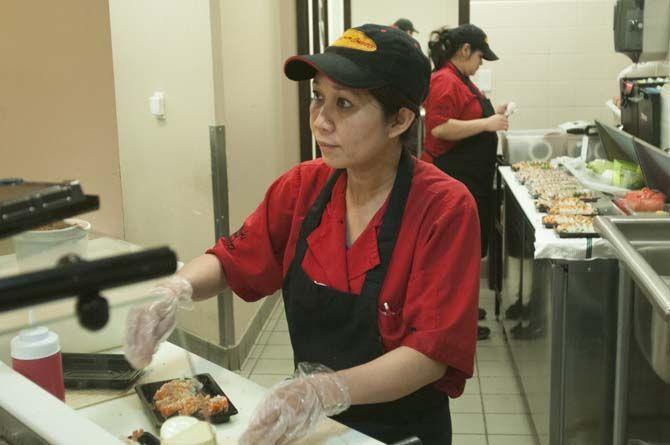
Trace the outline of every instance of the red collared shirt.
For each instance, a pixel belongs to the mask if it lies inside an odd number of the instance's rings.
[[[431,133],[432,129],[446,122],[452,118],[464,121],[482,118],[483,112],[477,97],[460,78],[457,68],[450,61],[442,68],[432,73],[430,82],[429,93],[424,103],[425,113],[425,128],[424,151],[421,159],[432,163],[433,158],[442,155],[455,146],[459,141],[448,141],[435,138]]]
[[[480,259],[479,225],[475,201],[465,187],[429,163],[415,160],[414,175],[398,237],[378,303],[378,323],[385,351],[405,345],[449,366],[445,376],[435,384],[438,388],[455,398],[462,393],[466,378],[472,376],[476,341]],[[321,159],[300,164],[283,175],[273,183],[259,207],[247,218],[241,229],[228,238],[222,238],[207,252],[218,256],[231,289],[247,301],[255,301],[280,289],[290,266],[303,219],[332,172]],[[376,237],[386,205],[379,210],[367,227],[348,249],[346,245],[346,172],[337,180],[319,226],[308,236],[306,253],[302,263],[303,269],[311,279],[341,291],[360,294],[367,271],[380,263]]]

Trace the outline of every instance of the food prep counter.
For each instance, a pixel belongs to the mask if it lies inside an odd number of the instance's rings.
[[[612,430],[613,388],[615,361],[617,306],[616,300],[618,268],[614,253],[608,242],[600,238],[564,239],[542,224],[542,218],[526,188],[516,178],[510,167],[499,167],[503,185],[501,215],[503,245],[502,292],[503,325],[516,371],[539,441],[543,445],[610,445]],[[609,199],[600,198],[595,204],[602,213],[617,213]]]
[[[13,416],[26,421],[28,427],[34,427],[50,443],[76,443],[76,440],[63,442],[63,428],[69,428],[69,437],[85,437],[77,434],[94,434],[81,443],[95,442],[101,444],[126,443],[122,440],[139,427],[157,436],[159,432],[153,426],[133,388],[123,391],[101,390],[66,390],[66,406],[0,362],[0,382],[12,386],[19,381],[23,395],[11,390],[0,391],[0,406],[11,412]],[[231,417],[229,422],[215,425],[217,445],[234,445],[247,426],[255,408],[267,390],[245,378],[166,341],[161,346],[150,365],[137,383],[139,384],[207,373],[211,375],[239,411],[237,415]],[[321,423],[315,432],[297,443],[315,445],[377,445],[381,443],[332,420],[328,419]],[[44,405],[43,400],[56,412],[49,413],[34,407]],[[45,423],[51,426],[44,427],[43,419],[50,419]]]

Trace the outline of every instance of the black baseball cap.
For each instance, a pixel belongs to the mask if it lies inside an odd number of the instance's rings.
[[[324,74],[340,85],[355,89],[371,89],[383,87],[392,87],[402,94],[408,102],[418,108],[427,96],[431,70],[429,61],[422,51],[418,42],[403,31],[393,27],[373,24],[367,24],[362,26],[349,29],[338,39],[325,49],[323,53],[308,55],[299,55],[291,57],[285,62],[284,71],[288,78],[297,81],[311,79],[319,72]]]
[[[448,36],[452,43],[458,46],[468,42],[473,50],[482,50],[484,60],[494,61],[499,59],[497,55],[490,49],[487,37],[483,30],[476,26],[471,24],[465,24],[449,30]]]
[[[404,18],[400,18],[391,26],[393,26],[405,32],[418,33],[418,30],[415,29],[412,22],[408,19]]]

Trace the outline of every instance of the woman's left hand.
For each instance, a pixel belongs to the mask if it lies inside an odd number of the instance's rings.
[[[300,363],[294,378],[276,384],[259,404],[254,413],[247,429],[240,438],[239,445],[284,445],[304,436],[311,431],[323,418],[341,413],[352,404],[347,386],[335,372],[323,366]]]
[[[496,108],[496,114],[505,114],[507,109],[508,103],[504,103],[499,105]]]

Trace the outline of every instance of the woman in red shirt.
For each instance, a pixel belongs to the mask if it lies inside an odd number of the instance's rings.
[[[476,200],[480,220],[481,258],[487,255],[489,235],[491,231],[493,184],[497,143],[496,131],[508,129],[508,122],[504,114],[507,104],[500,105],[495,111],[491,103],[471,81],[469,77],[475,74],[482,63],[482,59],[491,61],[499,59],[489,47],[486,34],[479,28],[469,23],[452,29],[445,27],[431,33],[429,52],[434,68],[431,78],[429,94],[424,104],[426,133],[422,159],[433,163],[444,172],[465,184]],[[479,326],[478,339],[482,340],[490,337],[490,328]],[[486,312],[480,308],[480,320],[486,316]]]
[[[297,370],[294,377],[273,387],[258,408],[240,441],[242,445],[281,445],[306,434],[326,415],[389,444],[416,435],[427,445],[451,444],[451,428],[448,397],[459,397],[473,370],[479,277],[479,229],[474,200],[465,187],[430,164],[412,158],[406,148],[418,108],[427,95],[430,67],[417,42],[400,30],[378,25],[365,25],[348,31],[322,54],[292,57],[285,63],[284,72],[292,80],[314,79],[309,124],[324,157],[297,165],[272,183],[263,201],[234,235],[220,239],[207,253],[188,264],[154,291],[160,300],[132,310],[127,321],[125,355],[135,367],[147,366],[159,342],[174,328],[176,307],[215,295],[227,286],[246,301],[255,301],[281,288]]]
[[[488,45],[486,34],[479,28],[469,23],[452,29],[446,27],[432,33],[429,45],[430,57],[435,67],[431,76],[429,93],[424,105],[426,113],[425,120],[426,134],[422,159],[433,163],[444,172],[465,184],[476,200],[481,223],[481,255],[485,256],[488,249],[488,239],[491,226],[491,202],[497,143],[496,131],[508,129],[508,121],[505,114],[507,104],[500,105],[497,110],[469,78],[479,70],[483,60],[493,61],[499,59]]]

